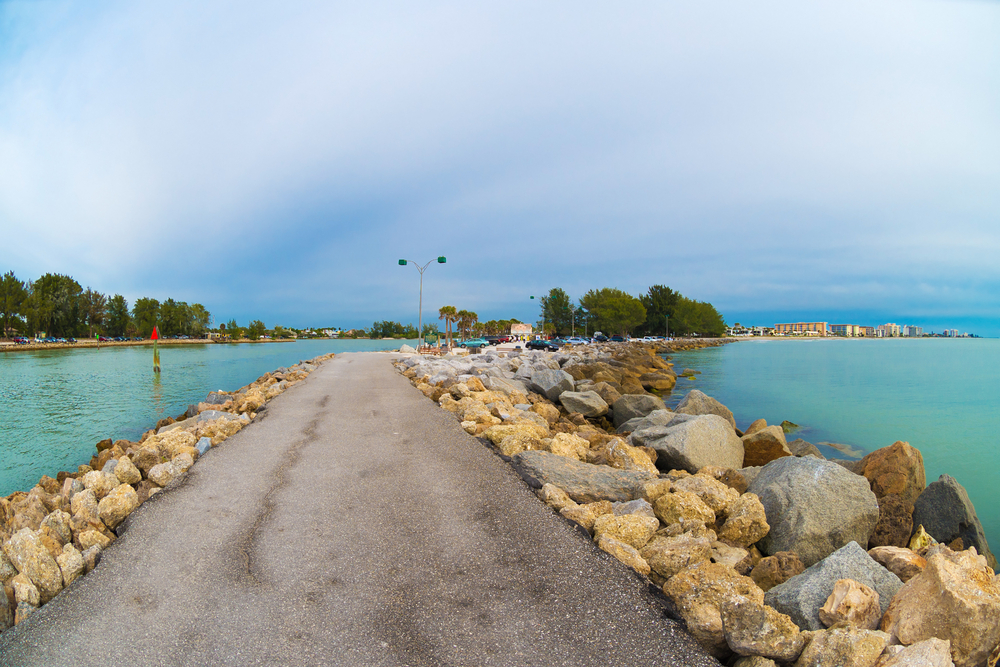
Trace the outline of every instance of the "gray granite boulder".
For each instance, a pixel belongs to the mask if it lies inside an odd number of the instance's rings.
[[[663,400],[656,396],[645,394],[624,394],[612,405],[613,420],[616,427],[620,426],[629,420],[639,417],[643,417],[656,410],[667,410]]]
[[[492,376],[486,376],[481,378],[486,389],[508,395],[518,392],[526,396],[529,393],[527,388],[521,381]]]
[[[997,569],[997,562],[990,550],[981,524],[978,518],[974,507],[964,487],[949,475],[941,475],[939,479],[926,487],[914,503],[913,526],[923,525],[925,531],[938,541],[947,544],[958,538],[962,538],[964,549],[974,546],[979,554],[985,556],[990,567]]]
[[[531,390],[543,395],[551,401],[557,402],[561,394],[567,391],[573,391],[574,387],[574,379],[570,374],[561,370],[545,369],[543,370],[535,370],[531,376],[529,386]]]
[[[884,616],[892,599],[903,584],[899,578],[874,560],[858,543],[852,541],[810,567],[803,572],[772,588],[765,593],[765,604],[790,617],[803,630],[820,630],[826,627],[819,618],[819,611],[832,592],[838,579],[851,579],[871,587],[878,593],[880,609]]]
[[[735,431],[736,423],[732,412],[725,406],[715,399],[710,397],[698,390],[691,390],[677,406],[674,411],[682,414],[701,415],[716,415],[726,420]]]
[[[633,446],[646,446],[655,449],[658,455],[656,464],[661,470],[682,469],[694,473],[706,466],[717,466],[733,469],[742,468],[744,452],[742,442],[725,420],[715,415],[704,415],[663,426],[655,426],[633,433],[629,438]]]
[[[608,411],[608,405],[595,391],[566,391],[559,396],[559,400],[569,413],[577,412],[586,417],[594,418],[606,415]]]
[[[677,415],[669,410],[654,410],[654,411],[642,417],[637,417],[629,420],[620,425],[617,429],[617,433],[633,432],[656,426],[666,426],[672,422]]]
[[[801,458],[789,456],[774,460],[763,467],[747,490],[757,495],[764,506],[771,532],[757,544],[767,556],[782,551],[794,551],[806,566],[811,566],[852,541],[867,545],[879,518],[877,499],[865,478],[854,474],[833,463],[809,457]]]
[[[531,450],[514,455],[513,462],[520,474],[537,481],[539,488],[548,482],[562,489],[577,503],[586,503],[604,500],[615,502],[626,502],[640,497],[643,483],[656,478],[649,473],[641,471],[622,471],[607,466],[584,463],[577,460],[543,451]]]

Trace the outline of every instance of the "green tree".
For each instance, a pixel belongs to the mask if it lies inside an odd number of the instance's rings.
[[[137,300],[133,306],[132,311],[132,319],[138,333],[142,337],[147,338],[150,336],[154,327],[158,323],[160,312],[160,304],[158,300],[150,298],[144,297]],[[160,335],[167,335],[161,328]]]
[[[553,331],[558,335],[565,335],[571,332],[573,321],[573,307],[567,293],[560,288],[552,288],[547,296],[541,297],[542,316],[546,323],[553,325]]]
[[[671,333],[681,335],[674,319],[679,312],[678,303],[683,298],[681,294],[664,285],[654,285],[649,288],[646,294],[639,298],[647,311],[646,321],[637,329],[637,335],[666,335],[667,318],[670,317],[669,329]]]
[[[224,325],[226,333],[230,336],[230,340],[236,340],[242,337],[242,333],[241,328],[234,319],[231,319]]]
[[[131,323],[131,318],[127,301],[121,294],[116,294],[108,300],[107,310],[106,327],[108,334],[114,336],[123,336],[129,334],[129,327]]]
[[[581,298],[580,305],[587,313],[595,328],[607,332],[625,335],[646,320],[646,310],[640,300],[620,290],[613,288],[603,288],[599,290],[590,290]]]
[[[28,291],[24,283],[17,279],[13,271],[8,271],[0,280],[0,316],[3,328],[0,332],[3,336],[8,336],[15,323],[20,323],[20,317],[23,307],[28,296]]]
[[[191,305],[190,310],[190,321],[188,333],[193,336],[201,337],[207,332],[211,325],[211,314],[202,304],[196,303]]]
[[[266,326],[261,320],[252,320],[249,324],[247,330],[248,337],[252,340],[259,340],[263,336],[266,331]]]
[[[74,336],[82,332],[84,324],[80,299],[82,288],[72,277],[59,274],[45,274],[36,281],[29,283],[29,295],[26,301],[26,313],[29,328],[34,331],[43,331],[55,336]]]
[[[452,341],[452,324],[457,320],[457,311],[455,306],[444,306],[439,309],[439,319],[445,320],[447,345],[451,347]]]
[[[95,330],[99,333],[103,330],[103,326],[107,318],[108,310],[108,302],[106,296],[87,287],[81,297],[81,301],[86,323],[88,327],[88,336],[93,338]]]

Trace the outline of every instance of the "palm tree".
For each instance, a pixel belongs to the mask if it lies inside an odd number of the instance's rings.
[[[457,312],[456,308],[453,306],[445,306],[439,309],[439,319],[445,320],[446,328],[446,335],[447,345],[450,347],[452,343],[451,328],[452,323],[456,320]]]

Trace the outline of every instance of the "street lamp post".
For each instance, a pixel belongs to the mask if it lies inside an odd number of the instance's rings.
[[[417,269],[420,275],[420,285],[418,315],[418,349],[423,346],[422,311],[422,280],[424,271],[431,263],[436,262],[440,264],[446,263],[446,257],[440,256],[435,260],[431,260],[422,266],[413,260],[399,259],[398,264],[405,267],[408,263],[412,263]]]

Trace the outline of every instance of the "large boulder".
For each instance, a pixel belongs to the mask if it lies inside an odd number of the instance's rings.
[[[889,546],[904,547],[908,545],[913,531],[913,506],[904,501],[899,495],[891,494],[878,498],[879,510],[879,519],[869,541],[869,547]]]
[[[643,483],[656,478],[648,472],[616,470],[610,467],[593,465],[543,451],[525,451],[514,456],[513,460],[520,473],[534,479],[541,485],[550,483],[562,489],[577,503],[588,503],[601,500],[618,501],[628,501],[641,497]]]
[[[561,370],[546,369],[542,370],[535,370],[531,375],[529,387],[531,390],[543,395],[551,401],[556,402],[561,394],[565,392],[574,390],[574,381],[571,375]]]
[[[869,480],[873,492],[880,499],[890,494],[899,496],[906,503],[913,504],[927,485],[922,455],[917,449],[902,441],[897,441],[893,445],[879,449],[863,457],[858,464],[861,473]]]
[[[923,525],[926,532],[939,542],[949,543],[961,537],[964,548],[974,546],[979,554],[985,557],[989,566],[996,571],[997,562],[988,545],[984,532],[973,505],[964,487],[949,475],[942,475],[939,479],[928,486],[915,501],[913,516],[913,525]]]
[[[581,414],[585,417],[592,418],[600,417],[606,415],[608,411],[608,405],[595,391],[584,391],[580,392],[572,391],[566,391],[559,396],[559,400],[569,413],[577,412]]]
[[[955,667],[951,657],[950,641],[935,638],[931,638],[908,646],[895,645],[886,647],[877,667]]]
[[[750,578],[740,575],[726,565],[708,562],[699,562],[671,577],[663,586],[663,591],[676,607],[688,630],[700,644],[717,657],[726,657],[729,651],[724,632],[721,609],[725,603],[745,599],[757,604],[764,603],[764,595]]]
[[[912,578],[899,590],[882,619],[881,627],[906,646],[934,637],[950,641],[952,658],[956,667],[970,667],[985,665],[990,653],[1000,642],[1000,587],[984,558],[970,551],[954,552],[940,544],[928,550],[925,570]]]
[[[643,417],[656,410],[667,410],[662,399],[656,396],[645,394],[623,394],[612,406],[614,426],[619,427],[626,422],[637,417]]]
[[[127,484],[121,484],[99,502],[98,508],[100,517],[104,524],[113,529],[121,523],[139,504],[137,494],[133,487]]]
[[[795,667],[874,667],[879,657],[883,652],[890,638],[886,633],[876,630],[869,630],[850,627],[839,627],[812,633],[798,660],[794,663]]]
[[[768,555],[783,551],[794,551],[806,566],[812,565],[850,542],[857,542],[866,546],[879,518],[877,499],[870,489],[866,479],[852,473],[833,463],[809,457],[783,457],[765,465],[748,488],[748,492],[756,494],[765,508],[770,531],[760,542],[760,549]]]
[[[736,430],[736,423],[732,412],[725,406],[715,399],[710,397],[698,390],[691,390],[677,406],[675,411],[682,414],[699,415],[716,415],[726,420],[730,425],[732,429]]]
[[[741,438],[744,449],[744,466],[763,466],[775,459],[793,455],[789,448],[783,431],[780,426],[766,426],[750,434],[745,435]]]
[[[499,377],[485,376],[482,380],[485,387],[491,391],[504,394],[510,396],[513,394],[519,394],[526,397],[529,391],[525,385],[518,380],[503,378]]]
[[[619,434],[628,432],[628,433],[649,428],[653,426],[666,426],[671,423],[676,415],[672,412],[668,410],[654,410],[654,411],[642,417],[638,417],[628,420],[616,428]]]
[[[629,545],[635,549],[642,549],[653,535],[659,526],[659,521],[654,517],[633,514],[623,515],[608,514],[601,516],[596,519],[593,527],[594,539],[598,540],[603,536],[610,537]]]
[[[806,637],[789,617],[765,605],[746,599],[737,598],[723,602],[721,611],[724,634],[728,645],[735,653],[745,656],[757,655],[784,662],[791,662],[797,659],[806,642]]]
[[[802,573],[768,590],[765,595],[765,603],[786,614],[803,630],[819,630],[826,627],[819,615],[819,611],[833,591],[838,580],[850,579],[866,585],[878,593],[881,613],[885,613],[893,597],[902,586],[902,581],[876,562],[856,542],[852,542],[808,568]]]
[[[712,557],[712,540],[707,536],[696,536],[691,533],[684,533],[674,536],[655,536],[640,550],[640,554],[647,562],[651,569],[664,580],[668,579],[688,567],[699,562],[709,562]]]
[[[743,444],[726,421],[715,415],[704,415],[667,426],[656,426],[633,433],[630,437],[633,445],[651,447],[657,451],[657,467],[663,470],[682,469],[694,474],[705,466],[717,466],[734,469],[743,468]]]
[[[38,589],[43,603],[48,601],[63,589],[63,580],[62,573],[55,559],[50,552],[43,544],[37,533],[28,528],[22,528],[3,544],[3,551],[17,570],[29,578]]]

